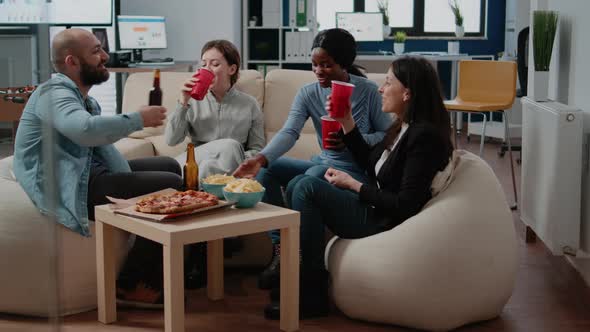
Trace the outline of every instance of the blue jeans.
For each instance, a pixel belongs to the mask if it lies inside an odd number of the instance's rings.
[[[370,208],[367,204],[360,201],[358,193],[339,188],[319,178],[307,175],[299,175],[290,182],[285,193],[290,208],[301,212],[300,238],[302,262],[306,269],[317,271],[324,269],[325,231],[326,226],[336,235],[343,238],[361,238],[381,232],[381,228],[371,222],[368,212]]]
[[[285,201],[283,194],[282,188],[286,188],[289,184],[296,176],[304,174],[324,180],[324,175],[329,166],[320,163],[318,159],[312,157],[311,161],[297,159],[288,157],[281,157],[269,164],[268,168],[260,170],[256,178],[263,186],[266,190],[265,194],[262,201],[276,206],[286,207]],[[280,244],[280,233],[277,229],[269,232],[273,244]],[[364,174],[344,170],[359,181],[366,182],[366,175]]]

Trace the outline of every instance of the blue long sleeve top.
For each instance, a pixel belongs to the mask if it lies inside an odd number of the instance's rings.
[[[265,156],[269,163],[275,160],[290,150],[295,144],[307,119],[311,118],[317,135],[318,143],[322,147],[321,116],[328,115],[325,109],[326,98],[331,92],[331,88],[322,88],[318,81],[306,85],[299,90],[294,100],[286,122],[280,130],[260,153]],[[385,132],[392,124],[392,119],[390,115],[382,112],[381,107],[381,98],[376,83],[365,78],[349,74],[349,82],[355,85],[351,100],[353,117],[358,128],[368,145],[375,145],[383,139]],[[318,157],[322,164],[359,173],[364,173],[363,169],[356,164],[350,151],[346,149],[339,151],[323,149]],[[266,110],[271,112],[274,110]]]

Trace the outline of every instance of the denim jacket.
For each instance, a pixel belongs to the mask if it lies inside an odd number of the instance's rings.
[[[130,172],[130,167],[125,159],[112,144],[131,133],[143,128],[143,121],[139,113],[130,113],[122,115],[100,116],[101,109],[96,100],[89,96],[84,98],[75,83],[68,77],[62,74],[58,74],[38,87],[30,97],[21,117],[15,141],[14,172],[18,182],[41,213],[53,216],[66,227],[84,236],[90,236],[87,208],[88,186],[90,168],[93,158],[113,172]]]

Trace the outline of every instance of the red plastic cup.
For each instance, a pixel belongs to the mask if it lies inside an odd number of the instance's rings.
[[[205,67],[201,67],[198,71],[199,75],[199,81],[193,87],[190,94],[193,99],[199,100],[203,100],[208,91],[209,87],[211,84],[215,76],[213,72]]]
[[[333,118],[340,118],[345,116],[348,109],[347,108],[348,104],[354,88],[354,84],[338,81],[332,81],[331,105],[329,114]]]
[[[328,116],[322,116],[321,118],[322,130],[322,145],[323,149],[329,149],[333,148],[329,144],[327,140],[330,136],[329,133],[334,132],[338,132],[341,128],[341,126],[339,122]]]

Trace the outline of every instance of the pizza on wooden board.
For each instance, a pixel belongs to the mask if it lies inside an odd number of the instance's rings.
[[[136,203],[135,210],[143,213],[162,214],[171,214],[184,212],[217,205],[218,204],[218,200],[217,196],[205,192],[190,190],[163,194],[155,194],[141,199]]]

